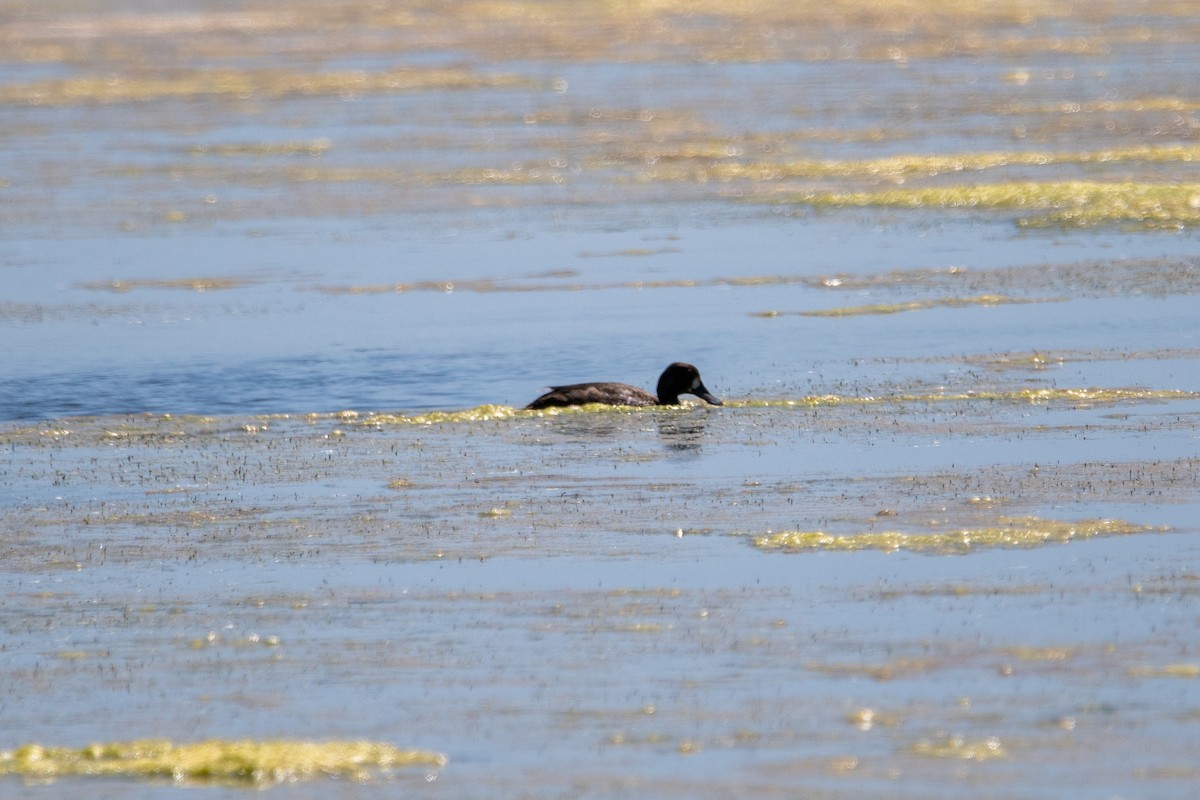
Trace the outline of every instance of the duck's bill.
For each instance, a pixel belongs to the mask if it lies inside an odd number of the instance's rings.
[[[698,397],[710,404],[718,406],[723,405],[723,402],[717,397],[711,393],[701,384],[696,386],[693,393]]]

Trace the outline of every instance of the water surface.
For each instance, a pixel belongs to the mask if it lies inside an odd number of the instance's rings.
[[[1053,797],[1067,784],[1078,797],[1193,797],[1200,710],[1196,678],[1198,336],[1196,19],[1189,3],[864,4],[453,2],[432,10],[405,5],[243,2],[196,10],[191,4],[8,4],[0,21],[0,554],[1,751],[31,742],[64,747],[138,739],[369,740],[445,753],[444,769],[277,787],[289,796],[612,796]],[[725,407],[537,414],[515,411],[551,384],[603,378],[650,386],[673,360],[694,362]],[[181,788],[136,777],[32,784],[4,776],[0,796],[163,797]],[[935,548],[843,549],[882,536]]]

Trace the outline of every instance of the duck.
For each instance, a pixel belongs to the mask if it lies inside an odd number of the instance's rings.
[[[691,364],[676,362],[669,365],[661,374],[654,394],[635,386],[616,382],[593,382],[551,387],[549,391],[528,404],[525,408],[531,410],[590,404],[633,406],[678,405],[680,394],[692,394],[710,404],[719,406],[724,404],[704,386],[697,368]]]

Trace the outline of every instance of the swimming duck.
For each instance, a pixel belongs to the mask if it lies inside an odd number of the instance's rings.
[[[722,401],[710,393],[702,382],[697,368],[689,364],[677,362],[668,366],[659,378],[657,386],[657,396],[635,386],[613,382],[596,382],[550,387],[550,391],[537,398],[525,408],[530,410],[595,403],[610,405],[643,406],[664,405],[678,405],[680,394],[692,394],[713,405],[722,405]]]

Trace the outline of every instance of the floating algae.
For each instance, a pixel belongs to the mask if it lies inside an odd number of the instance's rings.
[[[725,400],[723,408],[811,408],[833,406],[887,404],[893,405],[953,402],[985,402],[1040,405],[1056,403],[1067,403],[1077,406],[1113,405],[1123,403],[1159,402],[1200,399],[1200,393],[1185,390],[1155,389],[1136,387],[1065,387],[1061,388],[1033,388],[1009,390],[988,390],[915,394],[891,394],[852,396],[830,394],[814,395],[791,399]]]
[[[1200,664],[1194,663],[1178,663],[1159,666],[1135,666],[1128,669],[1128,674],[1132,677],[1142,678],[1161,677],[1190,678],[1200,678]]]
[[[222,96],[242,100],[252,98],[278,98],[293,95],[336,95],[498,87],[532,87],[532,82],[512,75],[479,76],[462,69],[436,68],[407,68],[384,72],[343,71],[310,73],[274,69],[183,71],[173,75],[139,74],[92,76],[49,80],[0,87],[0,104],[60,105],[147,102],[168,98],[185,99],[207,96]]]
[[[979,761],[1007,757],[1007,752],[1000,741],[994,737],[977,740],[970,740],[960,737],[944,737],[936,739],[922,739],[913,745],[912,752],[918,755],[935,758],[945,758]]]
[[[935,554],[965,554],[984,549],[1026,547],[1065,543],[1075,540],[1150,532],[1164,532],[1165,528],[1134,524],[1114,519],[1092,519],[1073,522],[1027,517],[999,517],[995,526],[979,528],[961,528],[940,532],[918,534],[898,531],[888,531],[851,534],[830,534],[820,531],[784,531],[756,537],[751,542],[761,550],[808,551],[859,551],[863,550],[906,551]]]
[[[808,193],[783,197],[780,202],[826,207],[887,207],[913,209],[927,208],[940,209],[1019,210],[1024,212],[1018,223],[1029,227],[1058,225],[1082,227],[1106,224],[1129,223],[1152,229],[1200,225],[1200,183],[1101,182],[1097,181],[1020,181],[981,185],[962,185],[860,192]]]
[[[502,405],[488,404],[457,411],[434,411],[409,415],[398,413],[371,413],[355,420],[357,424],[369,426],[410,425],[431,425],[455,423],[483,422],[521,418],[534,418],[578,414],[594,414],[598,413],[621,414],[679,411],[701,406],[685,401],[678,407],[640,406],[623,406],[600,404],[592,404],[535,410],[529,410]]]
[[[727,398],[720,409],[685,400],[675,407],[652,406],[636,407],[595,404],[538,410],[528,410],[505,405],[487,404],[460,410],[411,413],[342,411],[303,414],[299,418],[311,426],[328,420],[349,428],[382,428],[396,426],[432,426],[461,423],[486,423],[575,416],[613,415],[622,416],[645,414],[660,419],[667,415],[720,414],[742,409],[810,410],[822,408],[887,406],[893,408],[947,403],[1092,407],[1199,400],[1200,391],[1119,386],[1115,387],[1061,387],[866,394],[828,394],[740,399]],[[269,430],[272,424],[286,424],[293,416],[285,414],[262,414],[224,431],[218,417],[145,414],[125,417],[77,417],[51,422],[12,426],[0,430],[0,443],[36,443],[68,441],[113,444],[182,444],[201,435],[251,438]],[[183,491],[176,487],[155,490],[160,493]],[[346,432],[339,429],[325,435],[338,437]],[[1151,357],[1154,353],[1137,353],[1132,356]],[[192,523],[205,521],[192,516]]]
[[[255,283],[253,279],[242,277],[197,277],[195,278],[161,279],[133,279],[92,282],[81,284],[82,288],[93,290],[104,290],[121,293],[132,291],[136,289],[180,289],[200,292],[240,288]]]
[[[810,409],[822,407],[917,404],[952,402],[988,402],[1018,404],[1035,404],[1068,403],[1078,406],[1089,406],[1158,401],[1162,402],[1200,398],[1200,393],[1185,390],[1155,389],[1136,387],[1080,387],[1076,388],[1034,388],[1004,391],[941,392],[924,394],[896,394],[855,396],[830,394],[778,399],[724,400],[723,409],[750,408]],[[378,412],[363,414],[345,411],[333,415],[309,414],[310,421],[331,416],[349,424],[380,427],[401,425],[422,426],[458,423],[484,422],[581,414],[644,414],[687,413],[696,409],[705,409],[709,414],[721,411],[684,400],[679,406],[622,406],[594,404],[535,410],[492,404],[454,411],[435,411],[413,414]]]
[[[458,411],[435,411],[413,415],[394,413],[377,413],[364,416],[356,420],[358,424],[375,426],[396,425],[431,425],[464,422],[481,422],[514,418],[520,411],[508,406],[488,404]]]
[[[1038,167],[1068,164],[1102,164],[1127,162],[1166,163],[1190,163],[1200,159],[1200,147],[1188,145],[1153,146],[1136,145],[1081,152],[1046,152],[1032,151],[990,152],[893,156],[884,158],[851,160],[817,160],[801,159],[781,162],[723,163],[713,165],[706,171],[710,177],[721,180],[742,179],[766,180],[791,179],[868,178],[890,180],[901,184],[906,178],[981,171],[1009,167]]]
[[[419,292],[446,294],[461,292],[492,294],[500,293],[577,292],[624,290],[728,289],[802,285],[817,289],[849,291],[871,289],[952,291],[966,300],[946,300],[944,305],[1057,301],[1062,295],[1070,298],[1129,295],[1175,296],[1200,293],[1200,259],[1188,257],[1091,260],[1074,263],[1018,265],[1000,268],[972,268],[962,267],[899,269],[876,273],[838,273],[812,276],[792,274],[727,275],[703,278],[609,281],[561,281],[575,275],[544,274],[525,281],[497,277],[440,279],[371,284],[319,284],[300,286],[301,290],[337,295],[405,294]],[[1012,294],[1018,291],[1052,296],[1046,297],[1023,297]],[[756,316],[778,317],[785,312],[760,312]],[[87,288],[112,288],[109,283],[87,284]]]
[[[958,362],[981,366],[997,371],[1027,369],[1036,371],[1073,362],[1125,361],[1183,359],[1200,359],[1200,348],[1161,348],[1151,350],[1120,350],[1108,349],[1086,350],[1058,350],[1044,351],[991,353],[949,357],[943,356],[919,359],[930,362]]]
[[[1041,302],[1055,302],[1062,298],[1021,298],[992,294],[986,294],[970,297],[955,297],[885,304],[873,304],[798,312],[800,316],[819,317],[839,317],[881,314],[889,314],[936,308],[956,308],[974,306],[993,306],[1009,304],[1025,304]]]
[[[11,775],[43,782],[61,777],[91,776],[169,780],[184,784],[208,783],[259,786],[321,778],[367,780],[385,770],[414,766],[440,768],[448,762],[444,755],[431,751],[399,749],[391,745],[369,741],[213,740],[190,744],[177,744],[164,740],[138,740],[132,741],[94,744],[78,749],[27,744],[14,750],[0,751],[0,776]]]

